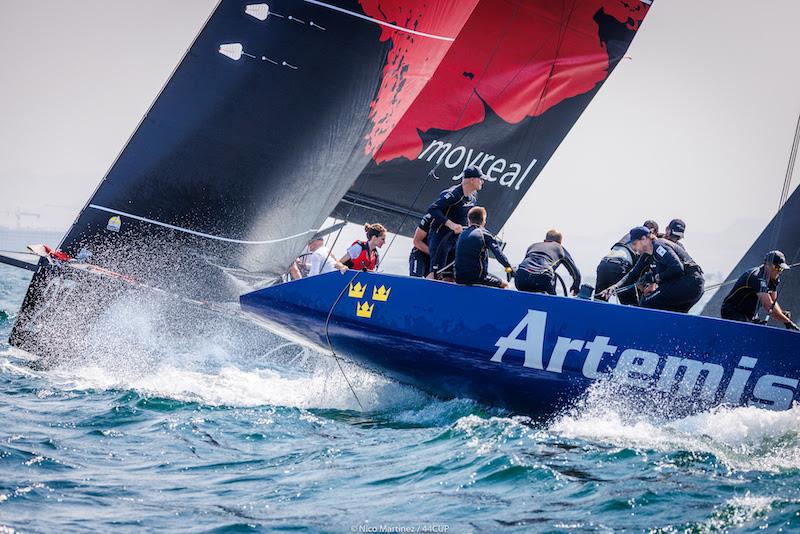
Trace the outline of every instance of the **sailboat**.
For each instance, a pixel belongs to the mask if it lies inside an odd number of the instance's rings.
[[[9,342],[21,349],[55,359],[66,350],[64,330],[73,335],[129,287],[157,289],[201,305],[239,298],[242,309],[290,338],[317,346],[442,397],[465,396],[532,415],[547,415],[575,400],[598,381],[610,380],[628,392],[655,394],[679,412],[724,403],[787,409],[796,397],[800,369],[791,357],[800,345],[797,334],[724,321],[565,298],[460,286],[377,273],[334,273],[286,283],[276,283],[309,239],[329,217],[348,222],[380,221],[399,235],[410,235],[433,197],[454,182],[468,165],[477,165],[489,176],[479,201],[491,213],[489,230],[499,230],[624,54],[648,12],[651,1],[586,0],[555,3],[544,0],[336,1],[305,0],[264,3],[222,0],[56,251],[43,252]],[[274,283],[257,290],[254,281]]]

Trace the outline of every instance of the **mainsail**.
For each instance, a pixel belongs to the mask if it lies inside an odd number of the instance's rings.
[[[490,211],[489,227],[495,232],[501,228],[595,94],[627,50],[649,8],[650,2],[609,0],[553,1],[481,0],[432,77],[402,117],[376,112],[380,119],[368,134],[367,150],[373,151],[370,163],[336,209],[335,216],[357,222],[380,220],[392,230],[409,235],[437,192],[452,185],[467,165],[479,165],[489,178],[480,195],[480,203]],[[373,106],[379,111],[392,102],[392,92],[380,91]]]
[[[501,226],[623,54],[648,10],[650,1],[572,0],[556,3],[546,0],[278,0],[267,3],[222,0],[59,246],[70,255],[82,254],[97,265],[154,286],[195,298],[229,300],[246,290],[241,281],[278,278],[329,215],[352,221],[380,220],[393,232],[408,234],[431,198],[469,163],[479,164],[491,179],[480,201],[490,209],[492,228]],[[42,320],[64,321],[56,309],[43,314],[43,295],[52,293],[50,272],[42,267],[33,278],[10,342],[35,353],[48,326]]]

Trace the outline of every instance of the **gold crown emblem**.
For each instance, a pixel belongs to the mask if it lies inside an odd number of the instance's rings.
[[[358,281],[354,287],[352,283],[349,284],[348,296],[354,298],[362,298],[364,294],[367,287],[366,283],[363,285]]]
[[[357,304],[356,314],[358,317],[371,318],[372,312],[373,312],[374,304],[370,305],[366,302],[362,302],[364,303]]]
[[[380,288],[375,287],[373,290],[372,299],[376,301],[381,301],[385,302],[388,299],[391,289],[392,288],[386,289],[384,285],[381,285]]]

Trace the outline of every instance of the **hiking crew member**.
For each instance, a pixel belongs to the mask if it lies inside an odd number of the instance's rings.
[[[430,254],[428,244],[428,233],[429,235],[432,219],[431,214],[426,213],[420,221],[415,231],[413,238],[413,245],[409,258],[409,275],[412,277],[425,277],[429,273],[430,261]]]
[[[511,273],[513,270],[509,261],[500,248],[494,236],[484,228],[486,221],[486,210],[482,207],[474,207],[469,210],[468,215],[469,226],[460,233],[456,246],[454,267],[455,273],[455,281],[460,284],[482,285],[503,288],[509,287],[507,282],[488,272],[488,250],[491,250],[496,259],[506,268],[506,272]]]
[[[532,244],[527,250],[524,260],[519,264],[515,276],[515,284],[518,290],[529,292],[546,293],[556,295],[556,278],[555,271],[558,266],[562,264],[566,267],[573,281],[570,291],[574,295],[578,294],[581,283],[581,274],[570,254],[562,245],[563,236],[559,231],[552,229],[547,232],[544,242]]]
[[[638,259],[638,255],[629,244],[631,234],[627,234],[612,246],[609,253],[602,259],[597,268],[595,298],[599,300],[608,300],[600,296],[602,292],[620,280],[631,270]],[[638,305],[638,297],[635,287],[630,287],[616,294],[621,304],[632,305]],[[649,228],[654,235],[658,233],[658,226],[653,220],[648,220],[642,225]]]
[[[379,258],[377,250],[385,244],[386,230],[380,223],[374,224],[365,224],[364,228],[366,233],[367,240],[363,241],[357,240],[348,248],[347,252],[339,261],[337,266],[343,273],[348,269],[367,271],[374,271],[379,262]]]
[[[674,219],[670,221],[667,227],[664,237],[674,243],[679,245],[683,248],[685,248],[683,244],[680,241],[684,236],[686,226],[683,220],[679,219]]]
[[[781,308],[777,301],[777,289],[780,282],[780,275],[782,271],[791,268],[786,264],[785,255],[780,251],[776,250],[768,253],[765,258],[764,264],[744,272],[739,278],[723,302],[721,309],[721,318],[744,322],[758,322],[757,315],[759,302],[769,316],[785,325],[787,329],[798,330],[798,327]]]
[[[437,200],[429,207],[428,212],[433,218],[428,236],[428,243],[431,261],[429,278],[434,278],[444,273],[438,273],[452,261],[456,238],[467,224],[467,215],[470,208],[475,206],[477,199],[477,192],[481,189],[485,175],[475,165],[464,169],[463,177],[460,185],[454,186],[441,192]]]
[[[314,236],[308,243],[306,249],[291,266],[289,271],[292,279],[296,279],[323,274],[336,270],[336,260],[331,256],[330,251],[324,244],[324,239],[320,236]]]
[[[652,261],[654,269],[646,278],[647,286],[639,303],[641,307],[682,312],[687,312],[703,295],[704,283],[702,270],[694,261],[684,248],[666,239],[654,237],[648,227],[634,227],[630,233],[630,245],[640,256],[632,270],[618,282],[603,292],[606,297],[618,288],[627,286],[635,282]]]

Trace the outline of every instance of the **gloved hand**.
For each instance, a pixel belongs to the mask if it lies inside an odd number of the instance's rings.
[[[800,327],[790,320],[785,323],[784,322],[786,329],[797,331],[800,331]]]
[[[652,271],[648,271],[642,278],[642,282],[645,284],[651,284],[656,283],[656,275]]]
[[[515,273],[515,272],[512,267],[507,267],[505,268],[507,281],[510,282],[513,277],[514,279]]]

